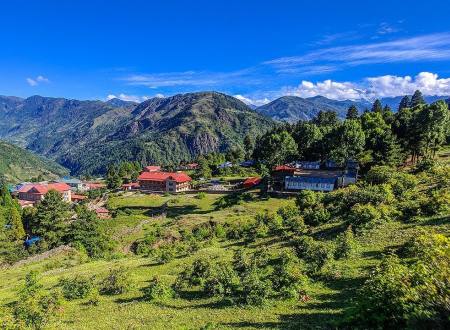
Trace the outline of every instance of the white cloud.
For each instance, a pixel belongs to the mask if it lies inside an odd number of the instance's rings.
[[[267,98],[257,99],[253,99],[239,94],[238,95],[234,95],[234,97],[248,105],[252,105],[259,106],[269,103],[271,101]]]
[[[151,97],[145,96],[129,95],[122,93],[117,95],[111,94],[109,94],[106,99],[109,100],[116,98],[124,101],[128,101],[137,102],[139,103],[149,99]]]
[[[354,84],[350,82],[337,82],[330,80],[326,80],[324,81],[315,83],[308,81],[302,81],[298,87],[292,88],[290,87],[284,88],[283,93],[285,95],[292,95],[302,97],[311,97],[319,95],[332,99],[340,100],[351,99],[360,99],[365,96],[365,92],[359,88]]]
[[[49,79],[41,75],[40,75],[35,78],[26,78],[26,82],[31,86],[33,87],[37,86],[41,83],[48,83],[50,82]]]
[[[450,95],[450,78],[439,78],[437,74],[428,72],[421,72],[414,77],[389,75],[374,77],[369,77],[358,83],[350,82],[338,82],[330,80],[326,80],[321,82],[302,81],[300,85],[296,87],[285,87],[280,91],[279,95],[293,95],[301,97],[311,97],[319,95],[338,100],[353,99],[351,100],[362,99],[372,99],[376,98],[409,95],[413,94],[415,90],[420,89],[424,95],[434,95],[445,96]]]
[[[369,85],[368,94],[372,94],[376,97],[386,97],[410,94],[414,93],[415,90],[421,90],[424,95],[450,95],[450,78],[439,78],[437,74],[428,72],[421,72],[413,78],[410,76],[398,76],[388,75],[377,77],[366,78]]]

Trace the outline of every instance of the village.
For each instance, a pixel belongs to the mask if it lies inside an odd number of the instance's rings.
[[[254,176],[229,179],[227,177],[195,180],[187,173],[195,173],[198,169],[198,163],[191,163],[180,167],[175,171],[167,171],[158,165],[145,166],[139,174],[136,180],[122,184],[120,188],[114,191],[138,192],[146,194],[176,194],[185,193],[196,194],[200,192],[225,194],[259,188],[268,193],[289,195],[302,190],[320,191],[327,192],[356,183],[358,175],[358,163],[349,159],[342,167],[331,161],[322,162],[297,161],[273,167],[269,177]],[[11,192],[22,208],[35,206],[39,201],[43,200],[48,191],[54,190],[60,193],[63,200],[69,203],[82,203],[89,199],[93,192],[101,192],[96,194],[97,202],[89,202],[89,208],[95,212],[99,218],[110,218],[109,211],[104,207],[104,203],[98,201],[101,196],[106,194],[107,182],[103,177],[92,181],[69,177],[65,177],[54,181],[32,182],[23,182],[11,188]],[[235,165],[228,161],[217,166],[222,169],[237,166],[248,168],[252,167],[256,162],[249,160]]]

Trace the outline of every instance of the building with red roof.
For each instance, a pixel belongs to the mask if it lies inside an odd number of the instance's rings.
[[[143,168],[144,172],[160,172],[161,170],[161,166],[157,166],[153,165],[151,166],[147,166]]]
[[[42,200],[47,192],[54,190],[61,193],[63,199],[67,202],[71,202],[71,187],[65,183],[38,183],[36,184],[26,184],[20,187],[18,191],[18,196],[19,200],[24,201],[35,203]]]
[[[261,183],[261,178],[257,177],[249,177],[251,178],[247,178],[243,183],[243,187],[246,188],[251,188]]]
[[[190,189],[190,183],[192,180],[186,173],[182,172],[164,172],[158,171],[150,172],[144,171],[139,175],[138,179],[139,185],[142,190],[158,191],[165,192],[177,192],[186,191]]]
[[[126,191],[132,190],[135,189],[139,189],[139,187],[140,187],[138,182],[130,182],[132,183],[127,183],[122,185],[122,189]]]

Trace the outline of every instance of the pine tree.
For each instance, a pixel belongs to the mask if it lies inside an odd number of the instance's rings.
[[[392,110],[389,105],[385,105],[385,107],[383,109],[383,118],[388,125],[391,125],[393,123],[394,119],[394,112],[393,114]]]
[[[374,103],[373,104],[372,108],[372,112],[382,113],[383,110],[381,102],[379,99],[376,99]]]
[[[410,106],[413,107],[420,105],[426,104],[426,103],[420,90],[416,90],[413,95],[411,99]]]
[[[66,230],[69,217],[69,205],[62,198],[61,194],[51,189],[45,196],[43,200],[38,204],[36,216],[31,221],[30,225],[32,233],[40,237],[48,244],[49,248],[52,248],[62,243]]]
[[[12,238],[15,240],[20,240],[24,238],[25,236],[25,232],[20,214],[16,207],[11,207],[10,212],[10,221]]]
[[[401,100],[399,105],[398,110],[399,111],[403,109],[408,108],[410,105],[410,101],[409,96],[405,95],[407,96],[404,96]]]
[[[358,111],[355,105],[351,105],[348,109],[346,116],[346,119],[357,119],[358,117]]]

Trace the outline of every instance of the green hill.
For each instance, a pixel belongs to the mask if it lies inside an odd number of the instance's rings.
[[[175,95],[167,98],[153,98],[140,104],[111,102],[70,100],[59,98],[47,98],[36,96],[25,99],[6,97],[0,97],[0,138],[11,141],[52,159],[68,168],[74,173],[103,173],[109,163],[124,160],[137,160],[146,163],[176,163],[182,160],[189,160],[200,154],[215,151],[224,151],[233,146],[242,146],[245,135],[257,136],[273,125],[273,121],[252,110],[240,101],[230,96],[213,92],[204,92]]]
[[[19,147],[10,144],[0,140],[0,177],[4,177],[9,182],[14,183],[29,180],[33,178],[41,177],[45,179],[53,179],[68,174],[68,170],[52,161],[43,158]]]

